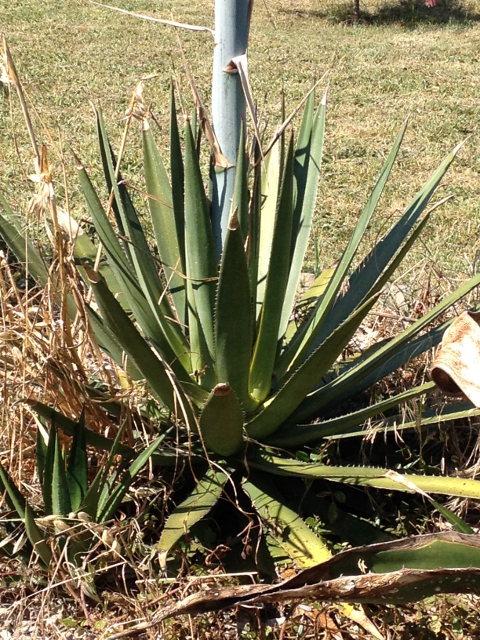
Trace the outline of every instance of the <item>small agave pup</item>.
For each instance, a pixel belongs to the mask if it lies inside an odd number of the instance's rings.
[[[173,91],[170,118],[170,169],[167,173],[144,111],[141,115],[146,192],[155,244],[152,248],[114,157],[101,112],[97,111],[97,127],[106,188],[102,196],[110,196],[106,210],[81,161],[77,161],[78,178],[98,236],[98,246],[85,234],[78,236],[73,250],[80,275],[93,291],[95,304],[83,301],[99,346],[135,381],[146,381],[148,391],[160,407],[164,422],[176,424],[175,452],[149,450],[152,461],[159,465],[178,465],[178,454],[189,458],[198,480],[192,492],[168,517],[158,547],[164,570],[169,552],[185,533],[212,508],[224,491],[246,495],[269,532],[268,548],[279,547],[302,568],[323,561],[331,555],[326,545],[291,507],[283,482],[272,483],[272,475],[312,481],[318,479],[407,492],[421,491],[463,534],[470,528],[430,498],[430,493],[479,498],[480,482],[457,478],[392,473],[385,469],[362,467],[337,467],[293,457],[300,448],[325,438],[358,435],[366,421],[408,400],[425,395],[434,387],[430,382],[344,416],[340,408],[357,393],[437,344],[449,323],[427,328],[457,301],[480,284],[478,274],[399,335],[379,343],[345,361],[341,355],[379,297],[382,290],[428,222],[433,210],[426,207],[459,150],[459,146],[442,162],[380,242],[359,261],[359,247],[392,169],[407,125],[401,128],[348,243],[335,268],[325,270],[300,299],[296,297],[316,205],[323,149],[326,96],[315,109],[314,91],[308,97],[297,137],[283,126],[270,144],[261,149],[261,141],[242,126],[232,199],[220,261],[215,246],[215,237],[200,161],[196,123],[187,119],[182,141]],[[48,271],[34,243],[22,235],[17,219],[1,197],[0,233],[21,261],[29,261],[30,272],[42,285],[48,281]],[[35,410],[71,435],[78,425],[37,402]],[[352,516],[349,536],[352,542],[360,531],[371,543],[379,530]],[[85,428],[85,443],[111,449],[108,440]],[[435,413],[421,417],[425,424],[440,420]],[[127,460],[133,450],[116,448]],[[419,427],[419,419],[400,427]],[[72,298],[68,310],[75,315],[76,309]],[[316,510],[324,503],[315,497]],[[455,407],[456,414],[471,409]]]

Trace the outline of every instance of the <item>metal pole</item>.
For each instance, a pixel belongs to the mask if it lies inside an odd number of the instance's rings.
[[[223,70],[234,57],[246,53],[248,42],[249,0],[215,0],[215,45],[213,67],[212,90],[212,120],[213,128],[223,154],[233,166],[227,170],[215,168],[213,179],[212,208],[212,219],[217,257],[221,255],[226,233],[234,186],[235,172],[239,141],[241,120],[245,121],[246,113],[245,99],[238,73],[228,73]]]

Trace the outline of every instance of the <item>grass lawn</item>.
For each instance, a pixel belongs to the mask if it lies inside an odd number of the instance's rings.
[[[328,72],[329,108],[323,177],[318,203],[317,230],[321,264],[326,265],[338,257],[402,122],[409,114],[412,120],[396,168],[371,231],[372,239],[396,217],[421,183],[455,145],[470,136],[439,195],[453,194],[456,198],[439,210],[415,257],[434,265],[438,273],[457,283],[476,269],[480,217],[478,135],[480,123],[478,98],[480,34],[476,4],[449,9],[443,4],[431,10],[410,3],[383,5],[373,3],[361,5],[371,18],[354,27],[338,20],[345,8],[327,0],[319,3],[312,0],[285,2],[276,0],[255,5],[250,48],[250,70],[254,95],[271,127],[280,121],[280,92],[284,87],[287,111],[292,110],[310,86],[313,78]],[[136,83],[144,76],[157,75],[146,83],[145,96],[167,128],[169,80],[174,75],[183,89],[188,110],[189,92],[179,52],[178,35],[205,102],[208,106],[212,55],[212,36],[208,33],[194,33],[132,18],[82,1],[67,0],[60,5],[52,0],[13,0],[2,8],[1,29],[6,35],[26,89],[46,127],[64,151],[69,173],[73,213],[81,218],[84,211],[75,180],[69,149],[74,148],[88,167],[96,168],[98,159],[90,100],[101,104],[111,131],[119,138],[122,117]],[[21,204],[27,197],[24,173],[29,174],[30,149],[16,104],[13,131],[7,92],[0,96],[0,179],[11,203]],[[187,5],[174,1],[158,4],[141,0],[121,3],[121,8],[213,27],[213,2],[202,0]],[[132,135],[123,173],[135,183],[141,174],[138,155],[139,137]],[[18,161],[12,130],[17,137],[22,165]],[[48,141],[38,122],[36,135]]]
[[[427,231],[415,247],[409,265],[407,305],[427,289],[430,297],[452,289],[477,271],[480,258],[479,104],[480,68],[480,1],[444,2],[428,10],[421,2],[363,2],[360,22],[353,24],[349,18],[350,6],[334,0],[257,0],[254,10],[249,55],[252,90],[270,130],[280,121],[282,88],[288,113],[297,105],[315,78],[325,75],[324,87],[329,86],[329,105],[323,169],[315,221],[319,266],[327,266],[339,257],[402,123],[410,115],[410,125],[390,181],[368,234],[372,243],[387,229],[445,155],[461,141],[468,138],[437,197],[455,196],[435,213]],[[144,95],[163,129],[155,133],[166,154],[170,79],[174,77],[183,91],[185,109],[190,114],[192,103],[180,53],[179,39],[206,105],[208,106],[213,42],[210,32],[194,33],[144,21],[90,4],[85,0],[0,0],[0,31],[5,34],[25,90],[35,110],[34,124],[38,139],[46,143],[56,172],[58,202],[80,220],[86,216],[70,150],[75,150],[100,185],[100,164],[91,102],[101,105],[113,140],[120,142],[125,111],[137,82],[146,77]],[[16,97],[0,87],[0,189],[17,212],[24,212],[31,195],[32,152]],[[448,598],[400,610],[386,608],[378,619],[386,638],[390,626],[394,637],[469,638],[474,599],[465,598],[455,610]],[[213,0],[187,3],[173,0],[158,3],[147,0],[117,0],[120,8],[213,28]],[[142,186],[141,139],[133,127],[121,172],[134,185]],[[170,638],[208,637],[209,628],[199,626],[172,627]],[[346,625],[346,637],[368,637],[360,627],[352,627],[334,607],[324,620]],[[301,637],[299,626],[310,629],[308,621],[274,631],[269,637]],[[130,606],[131,617],[143,615],[142,603],[133,603],[119,595],[116,612]],[[219,633],[229,638],[237,637],[230,621],[224,628],[218,618]],[[62,183],[62,153],[65,161],[68,199]],[[71,619],[67,606],[59,612],[60,619]],[[309,269],[315,269],[314,250],[310,250]],[[100,635],[104,621],[99,614],[95,620]],[[241,638],[252,637],[247,623]]]

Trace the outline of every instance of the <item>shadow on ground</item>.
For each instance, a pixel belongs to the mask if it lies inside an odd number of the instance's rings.
[[[437,0],[436,6],[426,6],[424,0],[401,0],[397,3],[380,6],[376,11],[370,12],[363,10],[361,4],[358,18],[354,14],[354,0],[350,2],[342,2],[324,9],[313,10],[281,9],[283,13],[293,14],[306,17],[317,17],[333,23],[362,24],[382,25],[397,24],[410,28],[426,25],[462,24],[466,26],[470,23],[480,21],[480,13],[473,12],[464,7],[458,0]]]

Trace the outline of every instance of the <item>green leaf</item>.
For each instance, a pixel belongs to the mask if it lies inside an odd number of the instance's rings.
[[[260,515],[265,526],[292,560],[302,568],[308,567],[323,561],[332,555],[322,539],[316,535],[300,517],[291,509],[285,505],[272,483],[255,475],[243,484],[243,488],[252,501],[255,508]]]
[[[25,505],[25,511],[24,522],[27,535],[35,551],[43,562],[46,568],[50,566],[52,558],[52,553],[50,548],[46,542],[42,533],[35,522],[35,516],[33,511],[27,503]]]
[[[104,281],[92,270],[87,270],[97,303],[102,317],[116,337],[123,350],[132,360],[136,367],[149,384],[153,392],[161,403],[172,410],[176,409],[176,404],[174,400],[172,384],[165,370],[164,364],[158,359],[123,309],[109,290]]]
[[[236,211],[238,216],[238,220],[242,236],[244,239],[248,237],[249,214],[248,172],[248,160],[246,150],[246,142],[245,125],[242,119],[236,170],[234,190],[232,205],[232,214]]]
[[[79,509],[81,503],[88,489],[88,463],[86,445],[85,413],[82,411],[71,446],[68,463],[67,472],[67,476],[68,486],[71,503],[71,510],[75,512]]]
[[[55,425],[67,435],[73,437],[77,430],[78,423],[49,407],[39,402],[33,402],[29,405],[37,414],[48,420],[55,420]],[[100,450],[111,451],[116,441],[105,437],[85,427],[85,436],[87,444]],[[165,466],[175,466],[178,462],[178,456],[182,452],[176,452],[172,454],[162,454],[156,453],[152,457],[155,464]],[[135,450],[123,444],[119,443],[116,447],[116,453],[126,458],[133,458],[136,454]]]
[[[83,232],[79,232],[75,239],[74,252],[74,256],[77,267],[84,280],[88,283],[87,277],[82,265],[86,263],[89,267],[94,268],[97,257],[98,249],[90,239],[87,234]],[[109,288],[128,313],[129,310],[125,297],[122,291],[117,279],[107,260],[101,258],[98,268],[99,273],[103,276]]]
[[[51,552],[35,522],[35,514],[15,484],[6,470],[0,464],[0,488],[5,490],[6,494],[5,496],[8,507],[13,511],[15,511],[24,522],[28,538],[35,550],[43,561],[47,567],[50,563],[51,557]]]
[[[250,287],[252,299],[252,306],[256,319],[261,307],[257,305],[258,288],[259,282],[260,228],[262,217],[261,218],[262,196],[262,158],[257,141],[254,141],[254,161],[252,193],[250,208],[247,248],[246,249],[249,272]]]
[[[260,454],[254,458],[248,460],[250,466],[274,475],[293,476],[308,478],[324,478],[332,481],[391,490],[413,493],[415,491],[387,477],[387,469],[364,467],[337,467],[314,463],[304,463],[293,460],[284,459],[264,454]],[[466,498],[467,497],[478,499],[480,495],[480,481],[465,478],[406,474],[399,474],[424,492],[441,494]]]
[[[71,503],[63,453],[56,428],[52,426],[54,434],[54,456],[52,482],[52,515],[67,516],[72,510]]]
[[[467,534],[475,534],[472,528],[454,513],[449,509],[440,504],[434,500],[430,499],[431,504],[441,513],[450,524],[452,524],[456,531],[460,533]]]
[[[212,228],[197,154],[190,124],[187,122],[185,132],[185,229],[187,276],[191,281],[200,328],[207,348],[208,355],[212,361],[214,357],[214,334],[213,325],[217,272]]]
[[[290,354],[289,358],[292,362],[291,369],[295,369],[302,363],[309,352],[320,345],[315,339],[329,311],[333,304],[353,260],[385,186],[403,138],[407,124],[405,123],[397,138],[393,147],[382,169],[380,176],[364,209],[360,215],[356,226],[351,236],[348,244],[338,265],[325,293],[319,301],[315,310],[301,328],[302,332],[302,342],[294,357]]]
[[[243,603],[253,606],[263,603],[305,600],[383,604],[387,602],[406,603],[442,593],[476,593],[480,588],[480,545],[477,536],[465,535],[454,532],[446,532],[414,537],[351,549],[344,551],[313,567],[308,568],[280,584],[268,585],[250,585],[211,589],[205,593],[192,596],[165,610],[163,618],[180,615],[204,613],[237,606]]]
[[[0,483],[6,492],[6,499],[9,509],[16,512],[21,519],[25,520],[25,511],[26,503],[25,499],[14,483],[7,471],[0,464]]]
[[[285,295],[279,331],[279,340],[284,336],[288,324],[297,290],[302,267],[310,235],[315,206],[322,160],[325,123],[326,99],[326,93],[317,112],[314,123],[308,136],[303,136],[303,123],[300,131],[295,158],[294,170],[296,191],[293,228],[294,239],[292,245],[293,253],[287,288]],[[308,117],[310,101],[313,109],[313,91],[305,108],[304,121]]]
[[[208,469],[189,496],[183,502],[179,504],[168,518],[163,530],[158,546],[160,566],[165,573],[167,555],[172,548],[182,537],[188,533],[193,525],[207,515],[221,496],[227,477],[224,473]]]
[[[45,286],[48,281],[48,271],[38,251],[29,238],[25,235],[21,229],[19,219],[15,217],[4,197],[0,193],[0,208],[3,208],[6,217],[0,216],[0,235],[16,257],[21,263],[25,265],[27,270],[40,285]]]
[[[218,382],[226,382],[230,384],[245,411],[253,410],[257,405],[251,399],[248,392],[248,381],[253,339],[253,318],[248,269],[244,248],[244,242],[237,215],[235,211],[229,222],[221,263],[217,295],[215,319],[216,373]]]
[[[49,432],[48,442],[44,465],[42,491],[44,500],[45,512],[48,516],[53,514],[53,479],[55,459],[56,431],[55,414],[52,417],[51,426]]]
[[[156,322],[148,303],[135,276],[133,268],[127,255],[123,250],[112,226],[104,211],[100,201],[82,164],[77,160],[78,175],[81,188],[101,242],[108,257],[109,262],[128,304],[143,332],[158,345],[167,361],[171,361],[175,358],[174,353],[168,341]],[[121,364],[122,358],[118,356],[115,349],[115,360]],[[90,318],[94,317],[92,313],[89,313]]]
[[[146,188],[149,195],[148,201],[156,242],[168,285],[179,319],[183,323],[185,319],[185,293],[184,266],[180,249],[179,234],[184,232],[183,227],[179,229],[173,207],[172,190],[159,152],[147,120],[143,120],[143,151]]]
[[[363,305],[321,345],[291,377],[260,413],[254,416],[250,422],[245,426],[249,436],[257,439],[266,437],[275,431],[290,415],[308,393],[328,371],[350,340],[365,316],[376,301],[376,297]]]
[[[401,351],[419,333],[466,294],[480,284],[480,274],[477,274],[466,283],[458,288],[434,308],[403,332],[377,350],[369,357],[350,368],[344,373],[316,391],[310,394],[304,406],[299,408],[295,418],[299,420],[309,419],[312,415],[317,415],[323,407],[337,400],[339,396],[347,390],[352,390],[358,385],[363,385],[370,375]]]
[[[104,161],[104,170],[107,183],[114,193],[114,202],[118,208],[118,214],[121,220],[121,227],[128,240],[128,247],[139,284],[150,308],[150,321],[158,325],[158,330],[148,336],[154,340],[159,331],[162,336],[158,345],[164,352],[168,361],[175,367],[175,360],[179,361],[185,366],[189,366],[189,359],[183,334],[171,308],[158,272],[157,266],[153,258],[137,214],[120,175],[118,175],[118,184],[113,163],[113,158],[101,112],[97,109],[97,124],[99,135],[99,139]],[[173,359],[169,357],[169,351],[165,343],[166,342],[175,355]]]
[[[384,285],[387,279],[384,274],[388,264],[401,246],[424,210],[446,172],[455,158],[461,145],[458,145],[454,150],[443,162],[437,170],[415,196],[403,213],[400,219],[391,230],[374,248],[354,272],[350,278],[347,293],[338,299],[326,322],[325,331],[348,315],[355,306],[371,291],[373,286],[377,290]],[[389,270],[390,275],[405,255],[416,237],[413,237],[406,247],[406,251],[401,252],[395,259],[395,266]],[[427,214],[421,224],[422,228],[426,222]],[[320,333],[316,341],[321,340]]]
[[[289,266],[289,260],[285,257],[290,255],[292,239],[293,195],[293,177],[294,151],[292,138],[290,142],[282,184],[280,197],[275,219],[275,226],[265,292],[260,318],[257,338],[254,349],[250,373],[250,395],[258,402],[263,402],[270,392],[272,383],[272,376],[278,345],[278,331],[280,323],[283,303],[288,280]]]
[[[317,277],[313,283],[304,293],[295,305],[295,309],[302,312],[304,314],[308,314],[312,312],[312,308],[318,300],[324,293],[329,283],[335,272],[335,267],[331,267],[326,269]],[[295,344],[299,345],[302,335],[297,318],[293,318],[289,323],[285,335],[285,342],[288,346],[288,349],[295,349]],[[279,374],[283,371],[284,365],[286,366],[280,355],[276,365]],[[305,318],[301,318],[300,325],[305,321]]]
[[[185,254],[185,221],[184,198],[184,167],[177,119],[174,86],[172,82],[171,89],[170,114],[170,161],[172,196],[172,200],[176,226],[179,251],[181,258],[181,264],[185,267],[186,263]],[[184,318],[183,322],[187,322],[186,318]]]
[[[164,440],[166,434],[161,434],[150,446],[137,456],[114,489],[108,498],[99,516],[99,522],[104,522],[112,518],[120,505],[130,486],[135,479],[139,472],[145,465],[156,450]]]
[[[275,433],[268,441],[269,446],[287,447],[300,446],[324,438],[340,434],[346,434],[356,427],[363,424],[369,419],[411,399],[427,394],[435,388],[435,384],[431,382],[414,388],[388,398],[380,402],[354,412],[308,425],[299,425],[287,424]]]
[[[239,452],[243,443],[243,414],[241,406],[231,386],[227,383],[219,383],[212,391],[201,413],[199,427],[202,438],[207,448],[222,456],[229,456]]]
[[[480,409],[476,408],[469,402],[443,407],[438,407],[424,411],[413,421],[404,422],[403,417],[399,415],[387,420],[380,430],[382,434],[404,430],[412,428],[418,429],[424,427],[441,424],[447,422],[468,419],[480,415]],[[365,430],[342,434],[332,435],[332,439],[336,439],[360,436],[365,435]]]
[[[44,484],[44,476],[47,453],[47,448],[41,429],[37,426],[36,439],[36,458],[39,481],[42,488]]]
[[[384,543],[370,547],[363,547],[339,554],[331,565],[330,569],[332,577],[336,578],[342,575],[359,575],[359,561],[363,560],[364,571],[376,573],[388,573],[407,568],[419,570],[432,571],[443,568],[480,567],[480,551],[474,537],[470,540],[469,536],[452,532],[448,534],[433,534]]]
[[[107,461],[98,471],[92,483],[88,489],[83,499],[79,510],[86,512],[93,518],[95,522],[99,522],[99,516],[102,508],[108,498],[109,480],[113,481],[117,474],[114,472],[109,476],[111,470],[115,460],[115,456],[120,453],[123,446],[121,440],[128,421],[124,420],[119,429],[110,449]]]
[[[434,208],[443,202],[443,200],[430,210],[416,227],[402,246],[398,245],[394,248],[400,247],[390,264],[384,266],[382,271],[377,273],[378,279],[368,278],[369,274],[369,269],[365,266],[365,279],[360,277],[363,272],[364,262],[369,263],[370,258],[367,258],[360,266],[350,279],[346,294],[337,299],[316,339],[316,343],[320,343],[338,323],[350,313],[360,298],[359,293],[365,290],[364,285],[369,282],[373,284],[367,294],[367,298],[382,290],[405,257],[408,255],[411,248],[424,229]],[[381,247],[383,241],[376,246]],[[375,266],[378,267],[378,263],[375,260]],[[406,230],[410,232],[410,227]]]
[[[265,294],[267,277],[269,270],[274,232],[282,177],[280,160],[281,150],[281,143],[279,139],[266,156],[262,164],[258,164],[258,173],[254,193],[256,197],[254,221],[258,223],[260,227],[257,231],[257,242],[256,263],[257,269],[255,281],[256,287],[256,316],[258,317],[261,311]],[[259,162],[260,158],[255,158]]]

